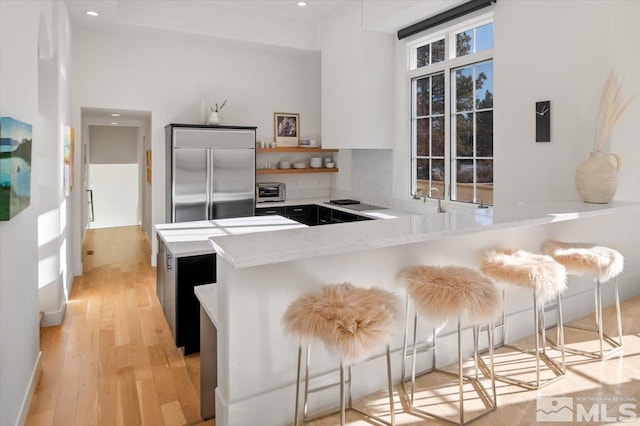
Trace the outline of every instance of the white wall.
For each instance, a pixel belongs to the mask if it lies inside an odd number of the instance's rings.
[[[37,83],[37,51],[40,14],[47,8],[37,3],[25,8],[17,2],[2,1],[0,7],[0,116],[10,116],[33,125],[31,193],[31,205],[10,221],[0,223],[0,425],[15,425],[20,415],[20,408],[27,393],[30,380],[38,359],[39,349],[38,314],[38,275],[37,271],[38,257],[37,230],[38,202],[37,186],[38,172],[36,157],[41,149],[44,135],[38,126]],[[47,26],[50,32],[51,24],[50,19]]]
[[[273,140],[273,112],[297,112],[301,114],[301,137],[320,140],[320,96],[319,57],[317,53],[270,48],[266,50],[245,43],[221,41],[206,41],[198,37],[152,31],[144,35],[128,31],[122,26],[122,31],[106,33],[82,29],[74,32],[74,101],[76,118],[79,122],[80,107],[97,107],[152,111],[151,144],[153,154],[152,223],[164,223],[164,126],[169,123],[199,123],[201,98],[205,94],[210,104],[229,100],[222,113],[223,124],[258,125],[257,139]]]
[[[608,8],[607,2],[575,1],[541,2],[533,1],[506,1],[497,3],[495,10],[495,116],[494,120],[495,180],[495,203],[518,201],[578,199],[574,183],[575,168],[587,157],[593,145],[594,124],[601,88],[613,63],[609,47]],[[535,143],[535,101],[551,100],[551,143]]]
[[[138,164],[138,128],[134,127],[108,126],[101,126],[91,125],[89,128],[89,143],[90,147],[89,156],[89,162],[92,164]]]
[[[89,169],[90,177],[90,186],[93,191],[94,221],[90,223],[90,229],[137,225],[141,222],[138,217],[139,209],[138,187],[139,172],[137,163],[135,164],[90,164]]]
[[[49,1],[22,2],[18,1],[1,1],[0,6],[0,116],[10,116],[33,125],[31,205],[11,220],[0,224],[0,425],[22,424],[26,416],[31,393],[35,385],[35,373],[39,358],[39,266],[45,251],[54,258],[52,271],[54,286],[49,302],[56,308],[60,307],[66,285],[72,279],[70,254],[74,251],[70,228],[66,226],[73,216],[62,193],[61,168],[62,138],[62,126],[69,122],[69,91],[66,79],[70,71],[68,14],[64,3]],[[52,222],[46,243],[40,226],[41,221]],[[51,220],[41,218],[49,211]],[[47,180],[52,184],[45,188]]]
[[[70,86],[68,82],[71,74],[71,50],[70,46],[71,32],[69,19],[65,3],[55,2],[52,9],[52,53],[46,57],[41,56],[38,65],[38,107],[43,131],[47,136],[38,155],[40,172],[38,182],[38,192],[40,196],[38,226],[38,280],[40,309],[44,314],[42,326],[58,325],[63,321],[66,303],[72,284],[74,275],[81,273],[81,268],[75,268],[73,260],[74,254],[79,254],[79,244],[75,244],[75,236],[72,224],[76,214],[73,207],[73,201],[80,191],[75,182],[69,197],[65,196],[63,185],[63,150],[65,125],[71,125]]]
[[[609,19],[611,31],[610,48],[612,53],[613,65],[620,71],[624,73],[624,81],[622,91],[625,98],[634,94],[634,99],[621,119],[612,136],[611,145],[612,150],[622,157],[622,167],[620,173],[618,190],[615,197],[618,199],[640,201],[640,169],[637,165],[640,161],[640,109],[640,56],[638,52],[637,42],[640,36],[640,30],[637,23],[640,12],[640,2],[626,1],[612,1],[610,7],[610,15]]]
[[[91,125],[89,129],[89,187],[93,192],[94,221],[90,223],[90,229],[121,226],[133,226],[141,223],[142,206],[143,202],[140,191],[141,172],[139,160],[142,149],[138,127],[114,126],[103,126]]]

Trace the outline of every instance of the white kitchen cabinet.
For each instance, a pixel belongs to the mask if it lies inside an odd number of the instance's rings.
[[[393,147],[394,110],[393,106],[394,64],[394,35],[370,31],[362,29],[361,9],[360,2],[346,2],[343,6],[325,18],[321,23],[320,40],[322,63],[321,68],[322,102],[322,143],[324,148],[344,148],[389,149]]]

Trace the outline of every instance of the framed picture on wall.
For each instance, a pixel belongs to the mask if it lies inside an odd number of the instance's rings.
[[[151,169],[152,171],[151,164],[151,151],[150,149],[145,151],[145,166],[146,172],[145,174],[146,178],[146,182],[147,184],[151,184]]]
[[[32,125],[9,117],[0,117],[0,221],[8,221],[30,205],[32,142]]]
[[[298,113],[284,113],[276,112],[274,115],[274,140],[277,146],[294,147],[298,146],[300,138],[300,117]]]
[[[74,128],[68,125],[64,125],[64,144],[63,167],[64,190],[65,196],[69,196],[73,188],[74,170],[74,162],[75,136],[75,132]]]

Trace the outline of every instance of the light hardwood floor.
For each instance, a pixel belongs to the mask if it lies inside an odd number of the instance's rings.
[[[63,325],[41,329],[42,371],[31,405],[27,420],[27,425],[214,425],[213,421],[203,423],[200,416],[199,383],[199,359],[197,355],[183,357],[175,346],[155,293],[155,271],[150,265],[150,251],[140,226],[89,230],[83,245],[83,276],[75,278]]]

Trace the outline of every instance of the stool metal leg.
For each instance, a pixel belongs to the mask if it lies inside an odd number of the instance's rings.
[[[536,368],[536,388],[540,388],[540,361],[539,338],[539,315],[540,313],[538,307],[538,303],[536,295],[534,293],[533,300],[534,317],[535,331],[535,346]]]
[[[459,420],[461,425],[464,424],[464,392],[463,387],[464,385],[463,368],[461,336],[462,332],[461,327],[461,322],[459,317],[458,321],[457,330],[458,356],[458,368],[459,390]]]
[[[542,353],[546,355],[546,328],[545,307],[545,303],[543,303],[540,309],[540,328],[542,336],[540,337],[542,337],[541,342],[542,340]]]
[[[495,376],[494,359],[494,349],[495,327],[493,323],[490,323],[487,328],[491,330],[490,331],[488,337],[489,354],[491,363],[490,376],[492,387],[493,401],[493,405],[495,409],[497,406],[497,396]]]
[[[387,370],[388,388],[389,395],[390,413],[390,417],[391,425],[394,426],[395,424],[395,409],[393,393],[393,384],[391,370],[391,363],[390,348],[388,344],[386,347]]]
[[[622,348],[622,326],[621,315],[620,302],[618,281],[616,276],[614,283],[615,298],[616,308],[617,323],[618,331],[619,343],[619,347]]]
[[[347,380],[348,382],[348,401],[347,408],[352,408],[352,386],[351,388],[352,380],[352,371],[351,366],[350,364],[348,368],[347,366],[348,376]]]
[[[302,347],[300,344],[298,351],[297,368],[296,393],[295,401],[294,424],[297,426],[299,425],[299,401],[301,370],[301,365]]]
[[[345,425],[346,416],[345,415],[345,406],[344,383],[344,369],[342,361],[340,363],[340,425],[343,426]]]
[[[566,367],[564,349],[564,334],[562,328],[561,303],[559,298],[559,309],[558,313],[559,317],[559,327],[558,334],[561,345],[562,361],[561,366],[552,360],[546,352],[546,334],[544,330],[544,302],[537,299],[534,292],[533,297],[533,307],[534,337],[535,341],[533,349],[525,348],[519,346],[506,343],[506,324],[503,328],[503,332],[504,342],[501,346],[512,348],[520,352],[534,356],[536,363],[536,380],[527,382],[510,376],[495,374],[496,379],[508,383],[516,385],[529,390],[534,390],[552,383],[566,375]],[[555,377],[542,382],[540,372],[541,372],[540,363],[542,360],[548,367],[554,373]],[[479,355],[479,361],[484,370],[487,371],[488,367],[481,355]],[[503,294],[505,304],[506,306],[506,296]],[[495,344],[490,346],[492,348],[498,347]]]
[[[464,374],[462,351],[462,329],[461,320],[458,318],[457,331],[458,355],[458,368],[456,373],[436,368],[435,359],[436,349],[436,342],[437,336],[434,328],[433,337],[433,368],[421,374],[427,374],[433,371],[437,371],[446,374],[456,376],[457,380],[459,397],[459,412],[457,421],[427,411],[416,407],[404,388],[405,395],[409,401],[409,412],[420,417],[429,418],[434,418],[455,424],[464,425],[469,423],[483,416],[496,409],[496,391],[494,365],[494,352],[493,348],[495,328],[493,324],[487,325],[489,348],[489,352],[491,367],[489,368],[478,354],[478,337],[480,333],[480,327],[476,325],[473,326],[474,338],[474,354],[475,376],[468,376]],[[465,380],[472,382],[479,398],[484,402],[486,409],[482,412],[469,420],[465,419],[464,396],[464,384]],[[491,396],[487,391],[479,380],[477,371],[480,365],[485,369],[485,374],[491,381]]]
[[[502,337],[502,345],[506,345],[507,343],[507,333],[506,314],[505,310],[506,302],[506,290],[504,287],[502,292],[503,300],[503,304],[501,320],[503,332]]]
[[[386,347],[387,383],[389,394],[390,422],[373,414],[358,409],[352,405],[351,387],[352,383],[352,369],[350,365],[345,367],[344,363],[340,359],[339,374],[339,382],[321,386],[310,388],[309,381],[310,347],[308,344],[306,350],[305,377],[304,400],[304,406],[302,418],[302,422],[300,422],[299,409],[299,401],[300,397],[299,392],[301,377],[302,351],[302,346],[299,347],[298,356],[298,367],[295,416],[294,426],[304,425],[307,422],[338,413],[340,414],[340,424],[344,426],[346,419],[346,410],[352,410],[378,422],[390,426],[395,426],[395,409],[393,395],[393,386],[391,368],[391,357],[389,344]],[[309,417],[308,414],[308,396],[312,393],[329,389],[336,386],[340,387],[339,393],[340,403],[337,410],[324,411]],[[345,380],[345,369],[348,376]],[[345,384],[348,390],[345,393]]]
[[[599,338],[599,346],[600,358],[604,358],[603,357],[604,352],[603,347],[604,338],[603,333],[603,326],[602,303],[601,284],[599,279],[596,279],[595,291],[596,293],[596,316],[597,326]]]
[[[405,386],[406,368],[407,348],[408,344],[409,322],[409,297],[407,296],[405,304],[405,330],[403,342],[402,362],[401,369],[401,385],[406,394]]]
[[[411,402],[413,405],[414,399],[415,390],[416,372],[416,361],[417,339],[417,312],[414,316],[414,328],[413,335],[412,358],[412,364],[411,387]],[[435,341],[434,344],[435,346]]]
[[[557,342],[559,342],[560,346],[562,365],[562,373],[566,375],[566,364],[565,343],[564,328],[562,308],[562,299],[560,295],[558,295],[557,300],[557,322],[556,326],[557,330]]]
[[[308,405],[309,383],[309,375],[310,353],[310,347],[311,346],[307,345],[306,353],[305,374],[305,387],[304,394],[303,417],[303,424],[308,414]]]
[[[479,342],[478,342],[480,331],[480,327],[477,325],[473,327],[474,349],[473,357],[474,361],[474,365],[475,379],[478,380],[478,353],[479,349],[478,348]]]
[[[596,328],[584,327],[576,325],[566,325],[566,327],[591,332],[595,332],[598,336],[598,342],[599,346],[598,350],[592,352],[571,348],[566,348],[566,351],[587,357],[604,360],[614,355],[622,354],[622,329],[620,305],[619,294],[619,290],[617,278],[614,281],[614,291],[618,336],[617,340],[607,335],[604,331],[604,323],[602,297],[602,284],[596,277],[594,290],[595,322]],[[605,351],[604,345],[605,342],[611,347]]]

